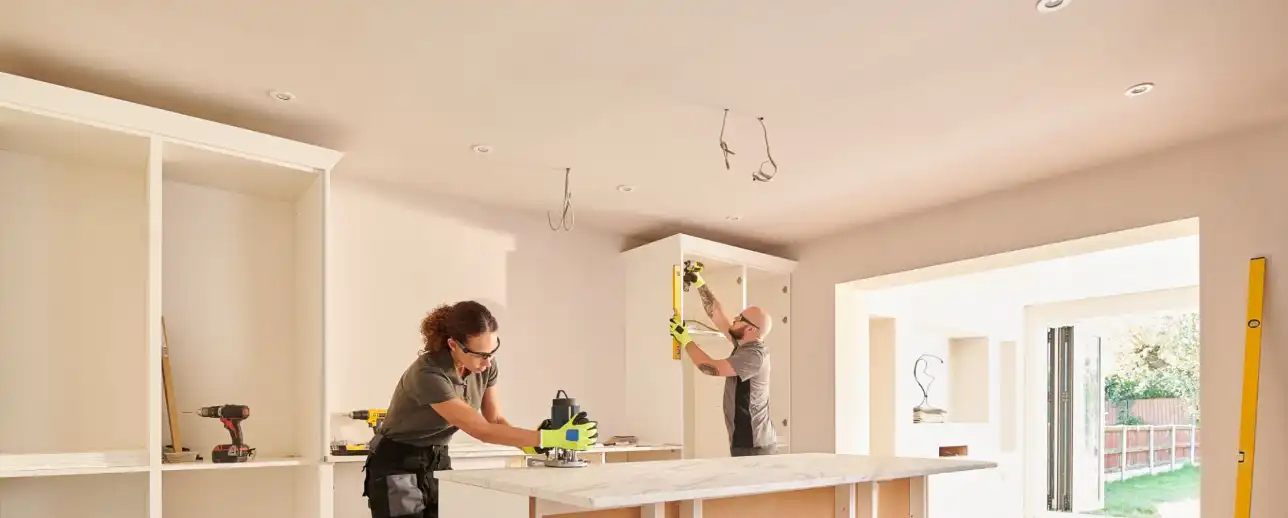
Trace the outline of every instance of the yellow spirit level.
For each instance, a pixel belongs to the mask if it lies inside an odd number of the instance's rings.
[[[681,306],[682,301],[681,297],[682,273],[682,269],[680,265],[674,265],[672,273],[672,301],[673,313],[677,321],[683,325],[683,318]],[[672,345],[672,360],[681,360],[681,350],[682,344],[673,338]]]
[[[1250,518],[1256,432],[1263,319],[1264,288],[1266,271],[1266,257],[1251,259],[1248,294],[1244,365],[1239,438],[1239,452],[1237,472],[1236,497],[1234,518]]]

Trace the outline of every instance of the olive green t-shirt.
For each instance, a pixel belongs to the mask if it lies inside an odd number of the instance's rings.
[[[497,363],[495,359],[487,370],[481,373],[468,373],[463,378],[458,375],[449,352],[445,351],[420,355],[405,371],[394,390],[385,418],[378,432],[384,438],[416,446],[444,445],[448,443],[458,428],[449,424],[430,405],[441,403],[459,397],[476,410],[480,410],[484,390],[495,385],[498,375]]]

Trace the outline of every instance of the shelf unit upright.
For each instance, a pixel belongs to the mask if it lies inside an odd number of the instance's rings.
[[[779,453],[790,452],[791,379],[790,278],[797,263],[791,260],[688,235],[678,234],[621,253],[625,278],[627,408],[631,409],[622,428],[632,430],[643,444],[683,444],[683,458],[729,456],[728,439],[722,412],[724,380],[699,373],[683,351],[679,360],[672,357],[672,345],[664,324],[672,315],[671,277],[674,269],[688,259],[704,263],[704,279],[731,319],[746,307],[756,304],[769,312],[774,323],[767,341],[771,360],[770,411],[778,437]],[[732,344],[719,332],[711,332],[712,323],[703,310],[697,290],[682,293],[681,312],[694,339],[712,358],[725,358],[732,352]]]
[[[211,494],[235,493],[238,516],[325,516],[332,491],[323,430],[325,329],[325,260],[330,172],[343,156],[340,152],[8,74],[0,74],[0,455],[0,517],[70,516],[211,518],[228,514],[226,506],[210,504]],[[247,443],[258,451],[251,463],[211,464],[210,448],[230,440],[218,420],[179,415],[185,446],[204,457],[199,463],[162,463],[168,437],[161,367],[164,316],[177,406],[182,410],[221,404],[248,404],[252,415],[242,423]]]

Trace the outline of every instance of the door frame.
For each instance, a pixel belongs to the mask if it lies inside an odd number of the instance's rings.
[[[1124,314],[1169,311],[1199,311],[1199,286],[1175,288],[1026,306],[1024,310],[1024,328],[1022,353],[1024,366],[1023,417],[1021,422],[1024,459],[1023,509],[1025,518],[1042,518],[1050,515],[1046,509],[1047,409],[1046,375],[1047,359],[1047,329],[1073,324],[1080,320]],[[1068,513],[1055,513],[1068,517]]]

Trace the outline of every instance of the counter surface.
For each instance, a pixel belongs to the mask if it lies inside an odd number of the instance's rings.
[[[481,443],[466,443],[464,444],[452,444],[449,448],[449,456],[455,459],[506,457],[526,456],[519,448]],[[671,451],[683,449],[678,445],[643,445],[615,446],[595,445],[587,453],[595,454],[604,453],[608,454],[653,451]],[[366,461],[366,456],[337,456],[327,455],[325,461],[333,463],[361,463]]]
[[[880,481],[997,467],[995,462],[953,459],[861,456],[817,453],[766,456],[616,463],[575,468],[553,468],[539,467],[436,472],[435,477],[442,480],[543,499],[589,510],[642,505],[681,500],[718,498],[825,487],[854,483]]]

